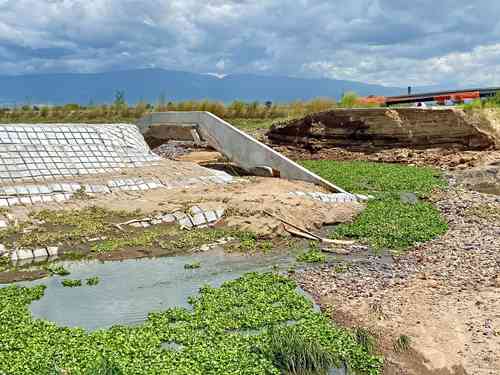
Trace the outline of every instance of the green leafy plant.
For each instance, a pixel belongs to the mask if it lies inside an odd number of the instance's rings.
[[[197,269],[201,268],[201,262],[197,261],[189,264],[185,264],[184,267],[186,269]]]
[[[326,260],[326,255],[322,253],[319,250],[311,249],[297,256],[297,261],[307,263],[324,263]]]
[[[340,224],[331,234],[331,238],[352,238],[368,242],[375,249],[386,249],[401,250],[419,243],[425,242],[445,233],[449,227],[438,210],[430,203],[423,201],[418,201],[414,204],[401,203],[400,192],[412,192],[421,198],[427,198],[433,190],[445,187],[446,183],[435,169],[391,164],[362,162],[340,162],[324,161],[308,161],[302,162],[306,167],[352,192],[375,195],[376,199],[368,201],[366,208],[353,223]]]
[[[54,368],[67,370],[67,374],[119,374],[119,372],[95,372],[102,362],[103,357],[110,361],[105,367],[124,373],[140,375],[157,374],[181,375],[190,374],[227,374],[280,375],[281,369],[276,364],[299,363],[317,368],[334,358],[336,363],[345,363],[352,372],[369,375],[380,375],[382,359],[367,352],[356,340],[351,332],[334,324],[324,315],[314,310],[311,302],[297,291],[297,284],[290,279],[275,273],[249,273],[238,279],[229,281],[216,288],[208,286],[201,288],[199,294],[190,298],[191,309],[175,308],[149,314],[147,320],[141,324],[132,326],[117,326],[90,332],[77,328],[61,327],[42,319],[34,319],[29,309],[30,304],[44,295],[45,286],[26,287],[12,286],[0,288],[0,335],[2,346],[0,353],[0,373],[12,375],[36,374],[43,375],[53,374]],[[276,361],[282,351],[279,337],[272,338],[265,327],[273,327],[303,342],[296,345],[286,344],[291,355],[283,358],[283,362]],[[163,348],[161,343],[174,342],[184,347],[181,351]],[[304,362],[293,353],[302,353],[304,348],[309,355]],[[252,335],[243,334],[249,329],[257,333]],[[284,326],[289,321],[297,322],[292,326]]]
[[[95,286],[99,284],[100,282],[100,280],[98,276],[94,276],[96,277],[87,278],[86,280],[86,284],[89,286]]]
[[[388,197],[383,199],[379,199],[368,202],[366,210],[362,212],[355,222],[351,224],[340,224],[332,234],[332,238],[350,238],[366,240],[376,249],[403,249],[418,243],[423,243],[447,232],[448,226],[438,211],[432,204],[425,202],[409,205],[400,202],[399,197]]]
[[[49,264],[46,268],[46,270],[50,273],[48,274],[54,275],[65,276],[70,275],[70,272],[61,265],[55,264]]]
[[[61,284],[65,287],[69,287],[73,288],[74,287],[78,287],[82,286],[82,281],[78,279],[65,279],[61,281]]]
[[[106,357],[102,357],[90,368],[84,372],[84,375],[124,375],[124,372],[116,364],[112,362]]]

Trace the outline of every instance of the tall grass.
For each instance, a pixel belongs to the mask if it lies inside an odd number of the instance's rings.
[[[267,103],[235,101],[227,104],[221,102],[208,100],[195,101],[167,102],[162,100],[155,104],[140,102],[132,106],[127,105],[122,99],[113,104],[93,105],[82,106],[77,104],[68,104],[60,106],[38,106],[26,105],[9,108],[0,108],[0,122],[4,123],[35,122],[45,123],[50,122],[83,122],[92,123],[107,122],[111,123],[124,122],[133,122],[149,112],[178,111],[207,111],[226,119],[271,119],[297,117],[316,112],[328,110],[340,106],[335,100],[327,98],[318,98],[308,101],[296,101],[289,103]]]
[[[286,374],[296,375],[313,374],[327,374],[330,369],[336,366],[336,358],[333,354],[326,350],[315,340],[303,336],[298,330],[289,327],[285,328],[271,328],[269,332],[269,354],[275,366],[281,370]]]

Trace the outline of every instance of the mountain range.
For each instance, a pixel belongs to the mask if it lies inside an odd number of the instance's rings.
[[[346,92],[353,91],[360,95],[397,95],[406,93],[406,89],[361,83],[362,82],[326,79],[315,79],[245,74],[238,74],[219,77],[214,75],[159,69],[139,69],[133,70],[98,73],[77,73],[0,76],[0,105],[43,104],[54,105],[58,104],[77,103],[82,105],[108,103],[113,101],[117,91],[123,92],[128,103],[132,104],[141,101],[156,103],[161,97],[168,101],[197,100],[206,99],[230,102],[234,100],[288,102],[295,100],[307,100],[317,97],[328,97],[338,99]]]

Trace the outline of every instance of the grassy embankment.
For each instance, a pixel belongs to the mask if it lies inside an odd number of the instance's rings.
[[[48,321],[33,319],[28,307],[32,301],[43,298],[44,286],[28,288],[14,286],[0,289],[0,373],[15,375],[34,374],[42,375],[63,374],[173,374],[280,374],[293,368],[316,369],[309,374],[322,374],[322,368],[344,362],[357,374],[380,374],[381,359],[369,353],[368,349],[356,340],[356,334],[332,324],[325,315],[315,312],[310,301],[296,292],[296,284],[287,277],[270,274],[248,274],[238,280],[227,282],[218,288],[202,287],[199,296],[188,299],[194,309],[175,308],[151,314],[143,324],[136,326],[118,326],[89,333],[81,329],[60,327]],[[162,346],[162,344],[181,345],[176,349]]]
[[[434,206],[426,200],[434,189],[444,187],[446,183],[433,168],[406,166],[402,165],[364,162],[339,162],[323,160],[325,161],[304,161],[303,165],[314,172],[353,193],[370,194],[377,198],[368,202],[366,210],[351,224],[341,224],[330,235],[335,238],[352,238],[366,241],[375,249],[381,249],[402,250],[418,243],[425,242],[447,232],[447,224]],[[404,203],[401,198],[401,193],[415,193],[418,200],[412,203]]]

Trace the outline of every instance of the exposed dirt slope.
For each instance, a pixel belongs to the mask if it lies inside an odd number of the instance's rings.
[[[406,147],[412,148],[457,147],[464,149],[488,149],[496,147],[500,135],[490,123],[492,117],[470,115],[459,109],[377,108],[370,109],[338,109],[312,114],[300,119],[296,119],[274,125],[267,134],[268,138],[276,144],[289,145],[300,145],[315,149],[329,147],[348,147],[355,150]]]

